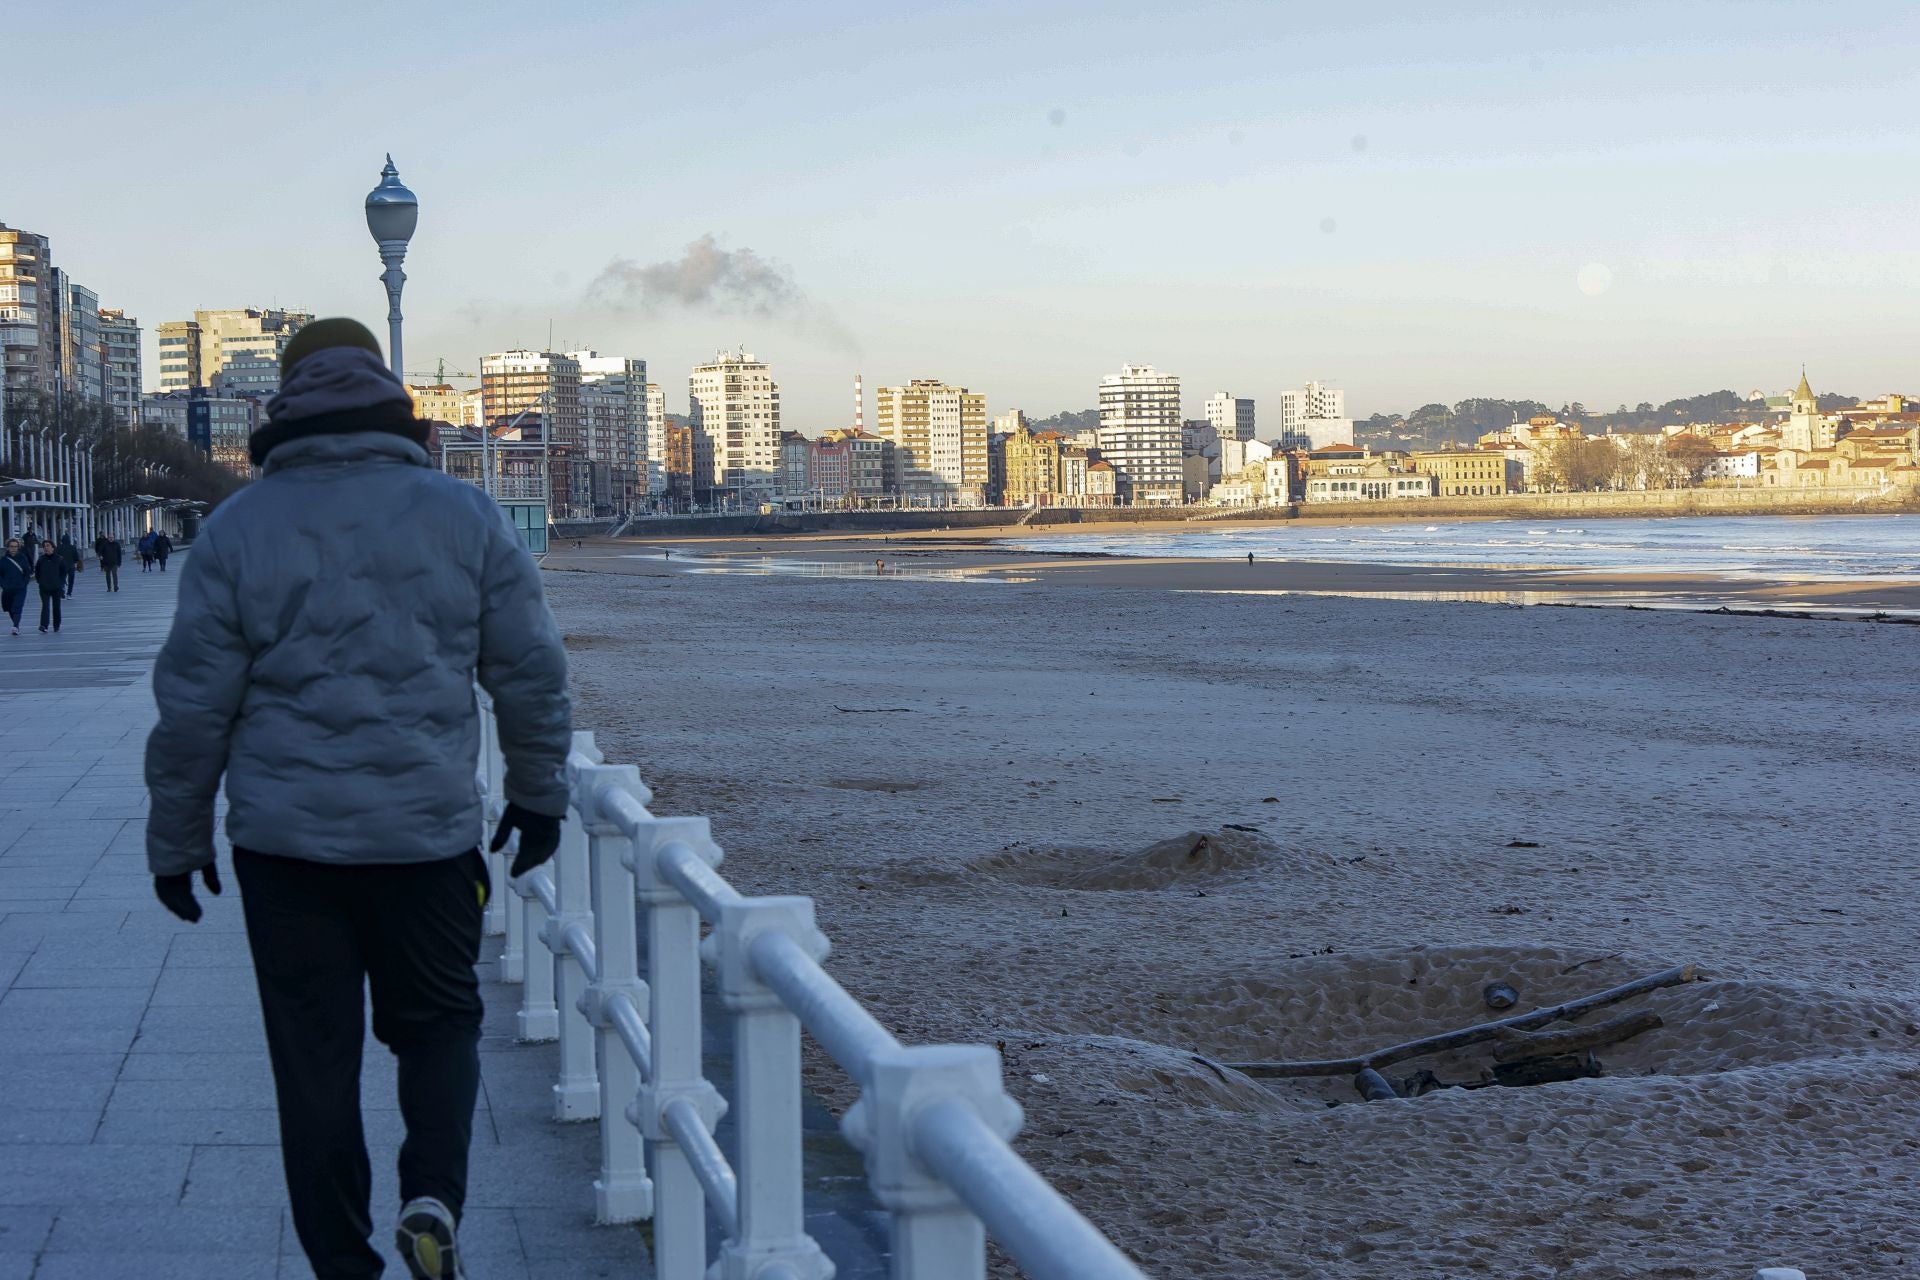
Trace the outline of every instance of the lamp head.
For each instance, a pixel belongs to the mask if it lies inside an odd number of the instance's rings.
[[[398,173],[389,153],[379,184],[368,195],[365,202],[366,217],[370,232],[377,242],[397,241],[405,244],[411,237],[417,224],[418,202],[414,194],[400,182]]]

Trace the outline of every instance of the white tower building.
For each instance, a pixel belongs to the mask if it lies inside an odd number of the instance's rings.
[[[1135,505],[1176,505],[1182,501],[1184,485],[1180,388],[1178,376],[1160,374],[1152,365],[1123,365],[1120,373],[1103,378],[1099,392],[1098,447],[1103,459],[1111,464],[1117,474],[1120,500]]]
[[[781,435],[779,389],[765,363],[745,351],[718,353],[713,361],[694,367],[689,382],[689,419],[693,432],[695,489],[720,490],[744,504],[756,504],[777,494],[781,481]]]

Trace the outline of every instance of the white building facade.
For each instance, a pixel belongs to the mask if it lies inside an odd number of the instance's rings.
[[[1279,441],[1281,447],[1314,450],[1338,443],[1351,443],[1353,431],[1352,421],[1347,415],[1343,390],[1326,386],[1317,382],[1310,382],[1301,388],[1283,392],[1281,396],[1281,430]]]
[[[1206,420],[1219,441],[1233,440],[1248,441],[1255,438],[1255,404],[1251,398],[1236,398],[1223,391],[1209,398],[1205,404]]]
[[[779,391],[767,365],[749,352],[718,353],[713,361],[694,367],[689,382],[689,421],[693,434],[695,490],[714,494],[716,499],[755,505],[778,496],[781,478],[781,423]]]
[[[657,429],[649,418],[646,362],[641,359],[604,356],[590,350],[568,353],[580,365],[582,410],[586,423],[586,446],[589,459],[606,464],[614,474],[615,504],[623,510],[649,492],[647,461],[650,455],[650,435],[656,429],[664,432],[664,422]]]
[[[1160,373],[1152,365],[1125,365],[1118,374],[1103,378],[1099,391],[1100,424],[1096,435],[1100,455],[1116,472],[1120,500],[1133,505],[1176,505],[1182,503],[1184,486],[1180,386],[1178,376]]]

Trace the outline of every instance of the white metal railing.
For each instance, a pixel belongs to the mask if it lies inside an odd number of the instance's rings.
[[[874,1195],[891,1214],[893,1280],[984,1280],[987,1232],[1036,1280],[1143,1280],[1143,1273],[1007,1145],[1023,1120],[1020,1106],[1003,1091],[999,1053],[980,1045],[904,1046],[820,966],[829,949],[808,896],[744,897],[716,871],[722,856],[704,817],[654,817],[636,767],[606,764],[589,733],[576,733],[567,768],[572,807],[553,863],[509,882],[510,850],[493,856],[489,933],[504,934],[503,977],[524,987],[518,1037],[560,1044],[554,1118],[599,1121],[601,1172],[594,1185],[596,1218],[604,1224],[653,1219],[653,1263],[658,1280],[700,1280],[708,1274],[706,1213],[711,1210],[724,1238],[713,1274],[720,1280],[828,1280],[835,1267],[804,1229],[800,1032],[804,1027],[863,1091],[841,1122],[842,1132],[864,1155]],[[732,1024],[733,1098],[725,1100],[703,1074],[701,960],[717,970],[718,990]],[[491,820],[503,806],[497,729],[487,713],[481,774]],[[730,1165],[712,1135],[729,1105],[736,1121],[738,1168]],[[639,946],[645,945],[647,981],[639,978]]]

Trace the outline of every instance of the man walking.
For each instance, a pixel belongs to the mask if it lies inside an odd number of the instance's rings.
[[[35,561],[34,574],[39,590],[41,605],[39,631],[46,634],[49,630],[49,616],[52,632],[59,633],[62,622],[61,602],[66,592],[66,569],[52,542],[47,540],[42,543],[40,557]]]
[[[153,676],[160,717],[148,744],[148,853],[158,898],[185,921],[201,917],[192,877],[217,894],[213,804],[224,773],[233,854],[276,1084],[284,1168],[297,1236],[319,1278],[379,1276],[383,1262],[370,1244],[370,1174],[359,1109],[364,988],[371,986],[374,1034],[398,1059],[398,1102],[407,1133],[399,1158],[399,1249],[414,1277],[460,1276],[456,1234],[466,1188],[482,1008],[475,972],[488,879],[474,776],[479,743],[475,680],[495,699],[509,802],[494,847],[518,832],[517,876],[553,855],[568,798],[563,771],[571,735],[564,652],[532,558],[499,507],[478,489],[432,469],[406,392],[363,325],[337,318],[310,323],[288,343],[268,421],[249,442],[264,477],[221,505],[205,524],[181,579],[177,615]]]
[[[78,548],[72,540],[70,532],[63,532],[55,549],[57,555],[63,568],[65,596],[72,597],[76,574],[81,562],[81,556]]]
[[[163,531],[158,531],[155,536],[153,547],[154,556],[158,563],[160,571],[165,572],[173,546],[169,536]]]
[[[104,589],[109,592],[118,592],[118,571],[123,559],[123,553],[118,541],[103,534],[96,541],[96,558],[101,570]]]

